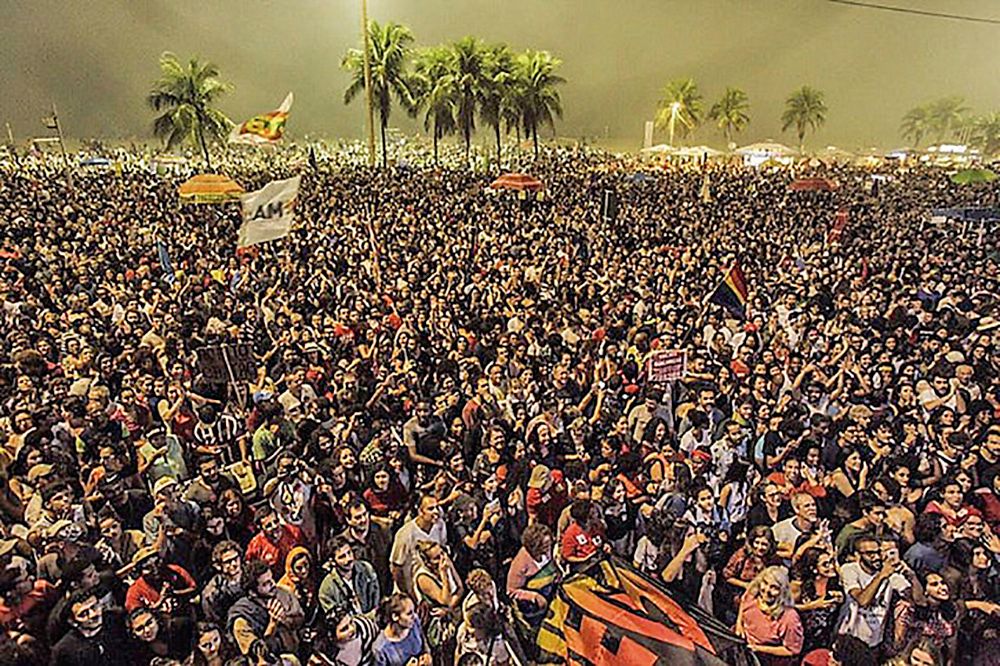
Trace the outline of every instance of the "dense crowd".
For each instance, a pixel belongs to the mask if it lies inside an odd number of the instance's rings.
[[[547,185],[544,198],[488,191],[490,176],[461,169],[401,166],[385,170],[327,163],[304,167],[295,229],[287,238],[235,252],[239,206],[178,206],[177,178],[134,167],[76,174],[70,189],[56,167],[29,160],[0,174],[0,434],[0,664],[301,664],[351,666],[508,665],[540,660],[534,637],[560,580],[610,556],[657,579],[684,605],[699,606],[734,629],[764,664],[986,664],[1000,649],[1000,323],[996,236],[928,219],[933,206],[996,205],[995,190],[952,185],[945,170],[888,166],[880,170],[799,166],[840,182],[835,192],[789,192],[790,170],[717,165],[665,169],[580,150],[551,152],[530,168]],[[250,344],[258,370],[252,382],[212,383],[197,351],[220,344]],[[230,158],[226,173],[251,190],[293,169],[256,153]],[[737,262],[748,279],[745,320],[705,300]],[[657,384],[646,376],[651,352],[686,350],[684,378]],[[609,188],[619,195],[618,215],[602,217],[601,200]],[[839,210],[848,217],[842,232],[829,236]],[[156,253],[158,239],[169,256],[169,273]]]

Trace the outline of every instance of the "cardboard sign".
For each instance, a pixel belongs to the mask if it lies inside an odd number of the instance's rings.
[[[686,374],[687,354],[686,350],[678,350],[663,350],[652,352],[647,359],[647,376],[649,381],[655,383],[664,383],[679,380]]]
[[[238,344],[234,345],[210,346],[197,350],[198,367],[207,382],[218,384],[228,383],[230,379],[230,367],[232,371],[232,378],[236,381],[254,381],[257,376],[257,369],[251,344]]]

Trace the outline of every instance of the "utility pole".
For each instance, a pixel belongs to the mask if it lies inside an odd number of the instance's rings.
[[[375,165],[374,115],[372,83],[370,58],[371,60],[371,50],[368,23],[367,0],[361,0],[361,10],[364,64],[363,65],[367,112],[367,125],[368,163],[370,167]]]

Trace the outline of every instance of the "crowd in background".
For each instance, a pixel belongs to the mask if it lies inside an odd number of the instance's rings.
[[[929,219],[934,206],[997,205],[995,189],[952,184],[943,168],[898,168],[802,167],[839,183],[835,192],[792,192],[789,169],[752,169],[726,164],[663,170],[588,151],[550,151],[530,169],[546,186],[544,197],[489,191],[490,175],[459,169],[401,165],[385,170],[331,163],[291,166],[262,152],[232,159],[222,168],[249,191],[299,170],[304,179],[289,237],[236,252],[239,206],[178,206],[178,178],[137,168],[75,173],[71,189],[56,166],[28,160],[0,175],[0,606],[0,664],[336,664],[340,666],[514,665],[542,659],[533,641],[560,579],[611,556],[659,580],[681,603],[699,606],[732,627],[764,664],[994,664],[1000,639],[1000,321],[996,237],[992,230]],[[209,381],[197,350],[223,344],[251,346],[257,377],[235,384]],[[705,300],[736,263],[747,277],[749,296],[744,320]],[[646,377],[649,354],[674,348],[687,352],[684,378],[659,384]],[[617,193],[617,215],[602,215],[603,193]],[[169,272],[156,252],[159,240],[169,256]],[[848,224],[831,238],[838,211]]]

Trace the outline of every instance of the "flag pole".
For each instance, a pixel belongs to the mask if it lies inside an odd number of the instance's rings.
[[[374,115],[371,66],[371,53],[368,23],[367,0],[361,0],[361,14],[363,45],[363,55],[364,59],[363,68],[366,98],[368,161],[369,166],[374,166],[375,160]]]
[[[72,173],[68,156],[65,146],[61,123],[59,119],[55,102],[53,100],[52,109],[53,119],[57,133],[59,144],[63,159],[66,173],[67,185],[71,190],[73,187],[73,182]]]

